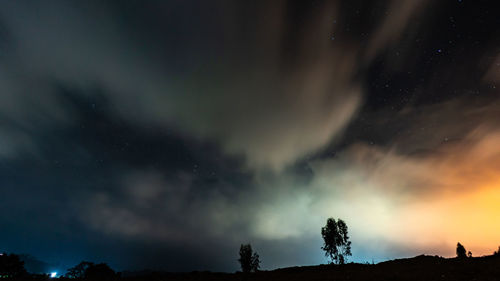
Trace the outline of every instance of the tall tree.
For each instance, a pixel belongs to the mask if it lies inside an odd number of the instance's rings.
[[[351,243],[349,240],[348,232],[348,228],[345,222],[340,219],[336,220],[332,218],[328,218],[325,226],[321,228],[321,233],[324,240],[324,244],[322,248],[325,252],[325,256],[329,257],[332,263],[343,264],[347,261],[347,256],[352,256],[351,249]]]
[[[260,267],[260,260],[259,256],[255,251],[254,253],[250,244],[242,244],[240,247],[239,253],[240,257],[238,260],[240,263],[242,271],[246,273],[247,272],[257,271]]]

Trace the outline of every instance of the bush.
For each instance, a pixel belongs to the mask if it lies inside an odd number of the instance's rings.
[[[89,266],[88,267],[85,271],[84,276],[85,279],[94,280],[113,280],[117,278],[117,275],[114,270],[113,270],[105,263],[102,263],[98,264],[93,264]]]
[[[465,258],[467,257],[466,253],[466,249],[465,248],[461,243],[457,243],[456,253],[458,258]]]

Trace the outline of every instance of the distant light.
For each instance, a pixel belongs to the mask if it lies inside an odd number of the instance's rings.
[[[51,278],[55,278],[57,276],[57,272],[51,272],[50,275]]]

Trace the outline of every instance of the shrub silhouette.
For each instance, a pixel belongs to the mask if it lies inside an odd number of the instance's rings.
[[[84,261],[82,261],[77,265],[67,270],[66,277],[73,278],[83,278],[85,277],[85,273],[88,267],[95,265],[93,264],[95,263]]]
[[[324,244],[322,248],[325,252],[325,256],[330,257],[332,263],[343,264],[347,261],[347,256],[351,256],[351,243],[349,240],[348,232],[348,228],[346,224],[343,220],[339,219],[336,221],[332,218],[328,218],[325,226],[321,228],[321,233],[324,240]]]
[[[260,267],[260,261],[259,256],[255,251],[254,253],[250,244],[245,244],[247,245],[242,244],[240,247],[239,253],[240,257],[238,260],[240,263],[242,271],[246,273],[248,272],[257,271]]]
[[[495,256],[500,256],[500,246],[499,246],[497,251],[496,251],[492,254]]]
[[[84,276],[85,279],[94,280],[111,280],[116,279],[117,275],[114,270],[113,270],[105,263],[101,263],[99,264],[92,264],[90,265],[85,269]]]
[[[27,272],[24,266],[24,262],[22,261],[21,260],[19,256],[14,254],[8,254],[0,253],[0,278],[2,277],[7,278],[18,277],[26,274]]]
[[[468,257],[466,255],[466,250],[464,246],[460,243],[458,241],[457,245],[456,252],[458,258],[464,258]]]

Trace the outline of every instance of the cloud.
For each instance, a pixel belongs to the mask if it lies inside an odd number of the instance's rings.
[[[263,256],[274,257],[279,255],[280,247],[303,245],[290,253],[303,252],[305,256],[299,259],[306,264],[322,262],[320,229],[329,216],[344,218],[350,227],[355,261],[376,260],[423,253],[452,255],[456,240],[460,240],[476,254],[489,253],[496,238],[486,233],[497,233],[496,225],[485,222],[499,213],[494,204],[498,197],[499,178],[497,169],[500,152],[497,148],[500,134],[492,120],[496,120],[498,104],[486,101],[473,107],[466,98],[412,109],[405,109],[398,113],[399,118],[372,120],[383,128],[387,123],[403,120],[412,134],[403,134],[389,145],[381,146],[360,142],[351,145],[330,158],[314,159],[308,162],[309,169],[284,172],[280,174],[246,178],[229,173],[221,173],[215,184],[188,170],[166,171],[163,166],[112,164],[117,171],[88,176],[94,181],[83,180],[83,184],[90,187],[69,192],[69,198],[66,202],[76,219],[90,230],[121,241],[167,245],[181,244],[190,251],[201,246],[205,254],[223,248],[228,251],[227,256],[243,242],[252,242]],[[293,265],[288,258],[281,260],[268,260],[266,267]],[[219,170],[210,163],[200,162],[198,168],[208,167]],[[425,124],[432,129],[433,135],[419,128]],[[89,150],[92,155],[101,149]],[[102,183],[100,177],[111,179]],[[238,177],[239,181],[231,181],[231,177]],[[137,139],[135,145],[141,145]]]
[[[62,1],[44,5],[23,1],[3,4],[0,13],[9,36],[4,37],[6,52],[11,55],[2,58],[2,71],[16,77],[8,82],[29,85],[18,91],[35,93],[30,98],[36,103],[48,104],[50,108],[23,107],[21,98],[14,97],[8,88],[0,98],[13,104],[15,112],[7,112],[10,118],[21,122],[31,117],[19,116],[21,112],[29,112],[32,116],[60,110],[67,122],[73,122],[73,116],[61,108],[65,105],[51,95],[51,85],[59,83],[88,92],[97,85],[103,89],[115,112],[131,122],[143,124],[160,124],[166,127],[176,127],[188,135],[218,141],[226,152],[244,156],[252,169],[268,168],[278,170],[323,147],[339,134],[355,113],[361,102],[361,87],[354,77],[357,46],[342,43],[332,44],[330,37],[334,27],[328,20],[337,12],[334,4],[314,9],[311,20],[303,24],[299,33],[286,26],[288,4],[275,2],[251,9],[246,16],[259,19],[248,27],[247,34],[242,38],[240,28],[247,28],[248,23],[234,23],[233,14],[242,12],[238,7],[228,8],[221,5],[211,5],[210,10],[222,14],[215,17],[209,13],[201,13],[196,20],[190,22],[180,19],[171,21],[157,15],[160,26],[146,27],[142,23],[132,27],[121,23],[113,8],[115,4],[103,5],[95,3],[73,4]],[[155,8],[149,5],[125,6],[122,13],[134,22],[153,9],[159,9],[166,13],[192,10],[191,4],[166,3]],[[150,52],[150,41],[160,45],[161,52]],[[293,45],[291,56],[286,58],[282,53]],[[134,28],[149,29],[141,33],[134,32]],[[128,8],[136,10],[132,15]],[[184,34],[181,38],[176,38],[179,33]],[[40,84],[48,86],[39,89]]]
[[[333,19],[340,16],[340,5],[334,1],[300,8],[309,11],[296,27],[291,24],[296,6],[285,1],[241,6],[197,3],[204,8],[189,20],[172,14],[192,13],[194,3],[128,4],[87,2],[83,3],[54,2],[49,5],[17,1],[3,4],[0,10],[4,28],[3,49],[10,55],[2,57],[1,68],[4,80],[15,87],[1,92],[2,112],[15,121],[29,123],[35,116],[52,115],[60,121],[74,122],[74,116],[64,110],[64,104],[53,95],[55,84],[66,85],[89,95],[97,86],[111,103],[111,109],[130,122],[146,125],[158,124],[167,128],[175,127],[187,135],[220,143],[226,153],[244,156],[249,167],[256,170],[268,169],[279,171],[297,161],[320,150],[339,137],[362,103],[363,87],[358,75],[366,65],[360,64],[359,56],[363,53],[364,43],[353,40],[332,40],[332,34],[341,33],[345,23],[334,23]],[[419,1],[392,1],[390,11],[368,43],[369,53],[375,53],[397,38],[409,20],[423,4]],[[33,102],[23,105],[25,97]],[[130,18],[127,22],[121,21],[122,17]]]
[[[495,57],[497,58],[490,58],[487,60],[490,67],[482,79],[486,82],[494,83],[500,81],[500,56]],[[495,87],[496,89],[496,85],[494,85]]]
[[[451,255],[457,239],[462,241],[476,253],[487,253],[496,239],[489,233],[499,233],[498,227],[487,222],[498,213],[498,167],[500,133],[494,121],[498,119],[498,102],[460,97],[442,103],[408,106],[400,111],[362,112],[370,124],[386,142],[376,145],[355,137],[336,145],[346,129],[354,136],[363,134],[348,126],[356,118],[365,100],[365,73],[376,57],[401,38],[411,38],[415,18],[420,17],[428,1],[387,1],[388,14],[375,14],[377,26],[357,26],[346,20],[352,13],[337,1],[301,3],[274,1],[236,5],[230,1],[190,3],[178,1],[155,3],[92,2],[78,3],[59,1],[41,4],[17,0],[0,4],[0,106],[0,155],[9,168],[1,171],[9,176],[19,166],[24,190],[36,189],[47,200],[37,201],[36,207],[50,213],[44,204],[58,205],[65,229],[75,219],[96,237],[141,244],[148,243],[152,253],[159,244],[185,252],[200,250],[206,255],[224,248],[224,258],[235,262],[231,251],[244,242],[256,243],[268,257],[282,257],[281,250],[287,248],[285,260],[266,262],[266,267],[283,266],[302,250],[307,258],[321,257],[319,231],[328,216],[345,218],[351,230],[355,257],[362,259],[372,251],[381,258],[425,252]],[[27,206],[22,193],[10,191],[15,198],[9,205],[21,209]],[[495,63],[483,78],[489,84],[498,80]],[[452,83],[440,75],[433,75],[431,86]],[[349,28],[360,28],[363,39],[356,40]],[[56,225],[49,213],[40,225]],[[335,158],[320,152],[328,147],[336,150]],[[25,216],[33,220],[34,207],[31,203]],[[22,166],[25,152],[31,166]],[[165,135],[173,134],[180,139],[172,140]],[[81,100],[83,109],[72,104]],[[429,89],[430,96],[441,87]],[[211,145],[222,149],[213,153]]]
[[[87,192],[75,203],[78,207],[81,221],[93,229],[98,230],[113,236],[128,238],[139,241],[178,242],[193,245],[198,240],[197,233],[203,233],[206,240],[222,236],[229,240],[239,222],[239,214],[246,208],[235,202],[231,202],[229,197],[222,194],[220,188],[214,188],[205,192],[200,190],[209,187],[196,181],[196,177],[182,172],[174,176],[167,177],[159,171],[152,170],[146,171],[136,170],[128,170],[114,188],[104,189],[98,192]],[[240,229],[238,233],[242,232],[246,229]]]
[[[288,180],[282,178],[273,183],[273,194],[266,193],[269,201],[255,210],[255,215],[252,219],[254,235],[263,239],[310,239],[319,235],[319,230],[327,217],[340,217],[347,221],[352,235],[354,255],[358,259],[392,257],[399,251],[403,255],[414,255],[423,253],[453,256],[456,241],[464,242],[476,255],[489,254],[498,242],[494,234],[500,230],[494,221],[500,214],[497,204],[500,194],[500,180],[498,169],[500,158],[500,150],[497,145],[500,140],[500,132],[492,121],[498,118],[498,104],[485,102],[472,108],[469,100],[462,99],[420,108],[418,112],[403,110],[400,114],[412,114],[412,137],[403,136],[388,146],[379,146],[362,142],[351,145],[334,157],[310,162],[313,176],[308,183],[298,183],[289,175]],[[434,124],[434,135],[419,129],[424,123],[428,125]],[[386,245],[380,249],[375,245]],[[420,138],[428,140],[420,142]]]
[[[404,120],[412,134],[402,134],[389,145],[381,146],[360,142],[352,144],[332,158],[317,159],[309,161],[310,175],[305,176],[297,171],[287,171],[281,174],[252,178],[243,187],[230,184],[229,190],[238,191],[227,193],[221,185],[211,186],[183,173],[168,178],[159,170],[140,170],[124,172],[119,185],[108,193],[89,196],[89,201],[80,202],[88,208],[81,211],[83,221],[94,229],[119,237],[127,237],[137,241],[157,241],[163,243],[178,241],[193,247],[197,242],[196,233],[204,233],[204,241],[226,241],[226,246],[237,246],[245,240],[265,247],[263,252],[270,256],[277,255],[275,247],[264,246],[272,242],[281,245],[288,245],[286,241],[308,241],[302,249],[307,257],[313,257],[314,262],[322,262],[319,247],[307,248],[312,245],[321,245],[320,229],[328,217],[344,218],[350,227],[355,261],[364,261],[373,258],[378,261],[397,255],[406,256],[424,253],[452,256],[456,241],[462,241],[476,254],[487,254],[497,243],[493,234],[498,232],[497,225],[489,223],[500,211],[496,206],[500,181],[497,168],[500,160],[500,151],[496,145],[500,140],[500,133],[491,120],[497,120],[497,104],[485,101],[470,108],[471,102],[463,98],[442,103],[411,109],[403,109],[395,120]],[[379,126],[387,126],[386,122],[397,122],[383,118],[379,121]],[[274,266],[286,266],[285,262],[271,261]],[[424,125],[435,133],[431,134],[421,129]]]
[[[380,25],[376,28],[375,33],[370,39],[366,53],[366,58],[370,61],[380,52],[389,45],[389,46],[393,43],[398,41],[403,32],[406,28],[410,27],[409,22],[414,19],[427,4],[428,1],[424,0],[399,0],[401,1],[394,0],[388,2],[388,8],[381,20]]]

